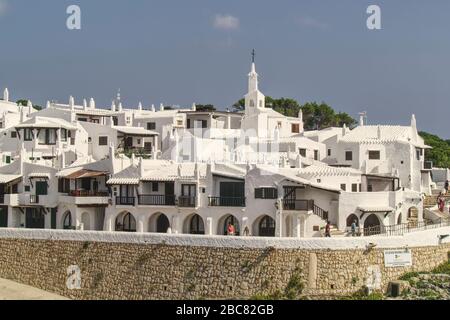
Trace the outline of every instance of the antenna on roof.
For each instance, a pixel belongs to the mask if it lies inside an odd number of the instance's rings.
[[[252,56],[252,63],[255,63],[255,58],[256,54],[255,49],[253,49],[251,54]]]

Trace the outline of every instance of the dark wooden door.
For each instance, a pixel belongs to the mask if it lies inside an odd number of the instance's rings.
[[[31,229],[44,229],[45,227],[45,216],[40,209],[34,208],[27,208],[26,211],[26,228]]]
[[[8,226],[8,207],[6,206],[1,206],[0,209],[0,228],[7,228]]]

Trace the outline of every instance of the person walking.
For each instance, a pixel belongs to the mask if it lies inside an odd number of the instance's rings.
[[[234,236],[235,234],[235,228],[234,226],[231,222],[228,224],[227,231],[228,236]]]
[[[444,187],[444,188],[446,192],[447,194],[449,190],[449,180],[446,180]]]
[[[325,228],[325,237],[331,237],[331,224],[328,220],[326,227]]]
[[[354,220],[351,226],[351,231],[352,237],[355,237],[356,235],[356,230],[357,226],[356,224],[356,220]]]

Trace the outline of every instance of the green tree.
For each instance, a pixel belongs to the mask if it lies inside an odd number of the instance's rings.
[[[212,112],[217,110],[214,105],[210,104],[202,105],[204,104],[197,104],[196,107],[197,112]]]
[[[356,120],[346,113],[342,112],[336,113],[334,109],[324,102],[320,103],[314,102],[310,102],[300,105],[296,100],[288,98],[272,99],[274,98],[268,96],[266,99],[266,107],[274,110],[288,117],[298,117],[299,111],[302,110],[306,130],[319,130],[334,126],[342,127],[344,124],[348,127],[352,128],[357,124]],[[233,105],[235,111],[241,111],[245,110],[245,100],[241,99]]]
[[[28,104],[28,100],[22,99],[21,99],[16,102],[19,106],[27,106]],[[43,108],[41,106],[37,105],[33,105],[33,108],[37,110],[42,110]]]
[[[425,144],[433,148],[434,149],[426,150],[425,155],[425,161],[432,161],[435,167],[450,168],[450,146],[449,142],[444,140],[437,136],[426,132],[419,132],[419,134],[424,140]]]

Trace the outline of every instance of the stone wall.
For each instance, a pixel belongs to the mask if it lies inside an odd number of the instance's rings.
[[[365,249],[344,249],[340,250],[314,249],[276,248],[272,246],[257,248],[242,248],[170,245],[163,243],[157,244],[87,241],[4,238],[0,237],[0,277],[13,280],[75,299],[160,299],[247,298],[260,294],[265,295],[284,290],[292,276],[298,274],[305,283],[305,293],[312,295],[340,295],[357,291],[369,281],[385,289],[389,281],[397,278],[405,272],[416,270],[427,271],[448,260],[450,249],[450,243],[438,245],[409,248],[413,251],[413,268],[385,268],[383,249],[378,247],[369,251]],[[67,277],[67,268],[72,265],[78,265],[81,271],[81,289],[69,290],[66,285]]]

